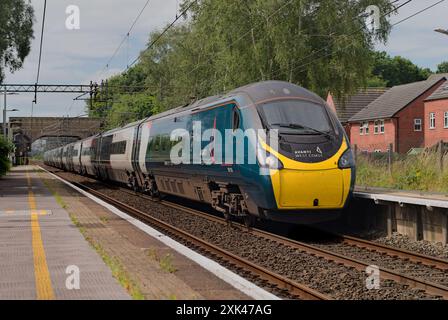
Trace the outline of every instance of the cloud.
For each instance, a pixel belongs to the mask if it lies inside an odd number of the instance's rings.
[[[48,2],[46,26],[40,83],[79,84],[87,84],[92,80],[99,80],[101,72],[116,48],[128,30],[146,0],[60,0]],[[412,60],[420,66],[435,69],[437,64],[444,60],[448,60],[448,37],[436,33],[432,30],[440,27],[447,28],[448,3],[446,2],[395,27],[386,46],[378,45],[378,49],[386,50],[392,55],[401,55]],[[152,0],[139,20],[130,36],[129,46],[125,43],[103,75],[104,78],[120,72],[126,68],[127,63],[137,57],[146,44],[150,32],[163,27],[175,17],[177,0]],[[57,116],[69,114],[75,116],[85,111],[85,101],[72,103],[76,95],[64,94],[38,94],[38,104],[34,108],[34,116]],[[34,83],[37,70],[43,0],[31,0],[36,12],[35,35],[30,56],[26,60],[24,68],[12,75],[7,73],[6,83]],[[8,96],[9,105],[20,108],[21,112],[13,115],[30,115],[33,94],[22,94],[18,96]],[[392,17],[394,23],[437,1],[421,0],[412,2],[400,10],[399,14]],[[77,5],[80,10],[80,30],[66,30],[65,23],[67,16],[65,12],[68,5]]]
[[[128,31],[132,23],[147,0],[59,0],[48,2],[46,20],[40,82],[46,84],[87,84],[92,80],[99,80],[100,73],[119,44]],[[104,78],[122,71],[130,61],[136,58],[145,46],[150,32],[163,27],[175,18],[178,0],[152,0],[144,11],[125,43],[103,75]],[[32,44],[32,51],[25,61],[24,68],[13,74],[7,74],[6,83],[22,83],[33,84],[36,79],[43,8],[43,0],[31,0],[35,10],[36,21],[34,26],[35,38]],[[70,115],[77,115],[84,110],[84,102],[77,102],[73,105],[72,99],[77,95],[63,94],[39,94],[38,103],[35,107],[34,116],[63,116],[70,108]],[[23,94],[16,96],[8,96],[9,104],[19,107],[20,111],[13,116],[29,116],[31,112],[31,102],[34,98],[34,94]],[[65,25],[67,17],[66,9],[70,5],[77,5],[80,10],[80,30],[68,30]]]
[[[448,16],[448,3],[445,2],[404,22],[399,24],[393,28],[387,45],[378,45],[377,49],[386,51],[393,56],[398,55],[404,56],[420,66],[429,68],[435,70],[437,65],[441,62],[448,59],[448,37],[434,32],[435,28],[448,28],[446,17]],[[399,14],[392,17],[390,22],[395,23],[416,13],[431,4],[437,2],[426,0],[424,1],[414,1],[400,9]]]

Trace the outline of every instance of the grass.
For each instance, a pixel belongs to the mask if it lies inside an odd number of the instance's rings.
[[[74,225],[79,229],[81,233],[91,246],[100,256],[104,262],[110,269],[114,278],[117,279],[121,286],[126,289],[131,296],[134,300],[144,300],[145,298],[137,284],[133,281],[123,266],[117,258],[110,257],[104,249],[100,244],[94,242],[92,238],[88,236],[86,230],[79,221],[74,215],[70,214],[70,217]]]
[[[145,298],[137,284],[133,281],[123,266],[118,259],[114,257],[110,257],[101,245],[95,242],[92,238],[88,236],[87,231],[79,221],[77,217],[73,214],[69,213],[70,218],[75,226],[76,226],[85,239],[90,245],[100,256],[104,262],[110,269],[114,278],[116,278],[122,287],[125,288],[134,300],[144,300]],[[48,188],[55,198],[57,202],[61,207],[65,209],[68,207],[61,196],[55,191],[47,180],[42,179],[44,185]],[[107,223],[107,218],[102,217],[100,218],[104,223],[104,219]]]
[[[109,222],[109,218],[108,218],[104,216],[103,216],[99,218],[101,219],[100,220],[105,224],[107,224]]]
[[[111,270],[113,275],[118,281],[123,288],[125,288],[134,300],[144,300],[144,296],[141,291],[137,285],[130,277],[123,266],[117,258],[110,257],[102,247],[98,244],[90,240],[90,243],[92,246],[101,257],[105,263]]]
[[[54,190],[46,178],[42,177],[42,171],[36,171],[39,173],[41,180],[45,186],[52,194],[56,201],[63,209],[67,209],[68,207],[68,206],[64,201],[57,191]]]
[[[444,164],[445,171],[441,172],[439,166],[439,156],[435,153],[425,153],[417,156],[408,156],[394,159],[391,174],[388,169],[387,160],[383,159],[359,155],[357,159],[357,185],[362,186],[387,188],[391,188],[401,190],[413,190],[433,192],[448,193],[448,164],[446,160]]]
[[[172,256],[169,254],[164,255],[166,256],[160,257],[158,252],[157,251],[153,249],[149,249],[147,253],[148,257],[149,257],[159,263],[160,268],[164,271],[168,273],[175,273],[177,270],[172,261]]]

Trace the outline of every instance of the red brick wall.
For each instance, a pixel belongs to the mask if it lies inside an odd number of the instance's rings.
[[[424,100],[432,94],[446,80],[442,79],[431,89],[395,115],[396,119],[392,119],[386,120],[385,127],[385,134],[374,135],[374,122],[370,121],[369,125],[370,131],[369,135],[360,136],[359,123],[353,123],[351,130],[351,143],[358,146],[358,150],[372,152],[376,150],[387,151],[390,143],[394,143],[394,152],[406,153],[412,148],[425,146],[425,135],[426,126],[429,125],[429,113],[425,115],[425,105]],[[422,119],[423,130],[419,132],[414,131],[414,119]],[[436,118],[437,121],[443,121],[443,113],[442,115]]]
[[[378,150],[382,152],[387,152],[391,143],[393,144],[395,150],[395,140],[396,132],[395,127],[396,119],[385,119],[385,132],[380,134],[374,134],[374,121],[369,122],[369,135],[360,135],[360,123],[352,123],[350,131],[351,143],[353,146],[357,145],[359,152],[367,151],[368,152],[374,152]]]
[[[427,124],[429,127],[429,114],[427,120],[425,113],[425,104],[424,100],[430,96],[435,91],[436,91],[445,80],[441,80],[438,84],[434,86],[411,104],[396,115],[399,119],[398,126],[398,153],[405,153],[414,147],[425,147],[425,129]],[[414,119],[421,118],[422,119],[423,127],[423,131],[417,132],[414,129]]]
[[[425,147],[431,147],[438,143],[441,139],[448,142],[448,129],[444,128],[444,113],[448,111],[448,99],[444,99],[442,100],[438,100],[426,102],[425,104],[424,121]],[[436,129],[429,129],[430,125],[430,113],[433,113],[434,111],[436,118]]]

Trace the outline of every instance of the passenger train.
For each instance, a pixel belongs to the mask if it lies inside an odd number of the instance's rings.
[[[336,219],[349,202],[352,194],[355,180],[355,163],[350,143],[342,126],[334,113],[318,95],[294,84],[278,81],[266,81],[245,86],[234,90],[225,95],[207,98],[95,136],[46,152],[43,159],[47,165],[84,175],[125,184],[138,191],[154,196],[172,195],[208,204],[228,218],[235,216],[242,217],[248,225],[256,219],[274,220],[300,224],[307,224]],[[245,138],[246,144],[244,159],[248,160],[250,152],[257,152],[256,162],[236,161],[238,154],[231,155],[235,161],[217,162],[173,163],[172,150],[178,141],[172,137],[173,130],[180,129],[192,133],[194,124],[199,122],[204,130],[211,129],[225,136],[227,131],[255,129],[266,132],[266,140]],[[267,138],[271,131],[277,133],[277,147],[273,148]],[[203,149],[214,142],[215,136],[200,142]],[[269,174],[259,174],[263,168]],[[264,155],[259,155],[258,148],[264,151]],[[195,143],[190,136],[191,141],[190,148]],[[215,150],[209,149],[212,156]]]

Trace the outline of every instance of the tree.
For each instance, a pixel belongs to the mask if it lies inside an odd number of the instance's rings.
[[[447,61],[440,63],[438,66],[437,73],[448,73],[448,61]]]
[[[383,14],[381,18],[381,29],[374,33],[367,30],[363,16],[368,5],[378,5],[383,13],[391,12],[392,6],[389,0],[299,0],[295,1],[267,0],[201,0],[192,6],[185,21],[173,27],[159,39],[160,31],[151,34],[148,43],[158,40],[152,47],[144,50],[138,64],[125,73],[110,79],[110,83],[128,83],[131,77],[137,83],[147,87],[147,93],[155,97],[161,111],[190,102],[193,98],[197,99],[224,93],[240,86],[264,80],[284,80],[300,85],[318,93],[324,98],[329,90],[338,98],[354,92],[360,87],[367,85],[373,59],[372,52],[376,42],[386,42],[391,28],[388,20],[389,16]],[[98,115],[108,117],[112,106],[108,106],[106,111],[95,107]],[[184,0],[184,9],[193,0]],[[114,99],[121,95],[115,94]]]
[[[1,0],[0,3],[0,83],[3,82],[5,71],[5,65],[12,73],[22,67],[24,60],[29,54],[31,47],[31,41],[33,38],[33,29],[34,11],[29,0]]]
[[[13,149],[11,144],[5,139],[1,135],[0,138],[0,177],[6,174],[6,173],[10,168],[9,154],[11,153]]]
[[[386,52],[376,52],[372,54],[374,58],[373,61],[372,76],[384,80],[387,87],[389,87],[425,80],[430,76],[432,70],[420,68],[409,60],[399,56],[391,58]]]

